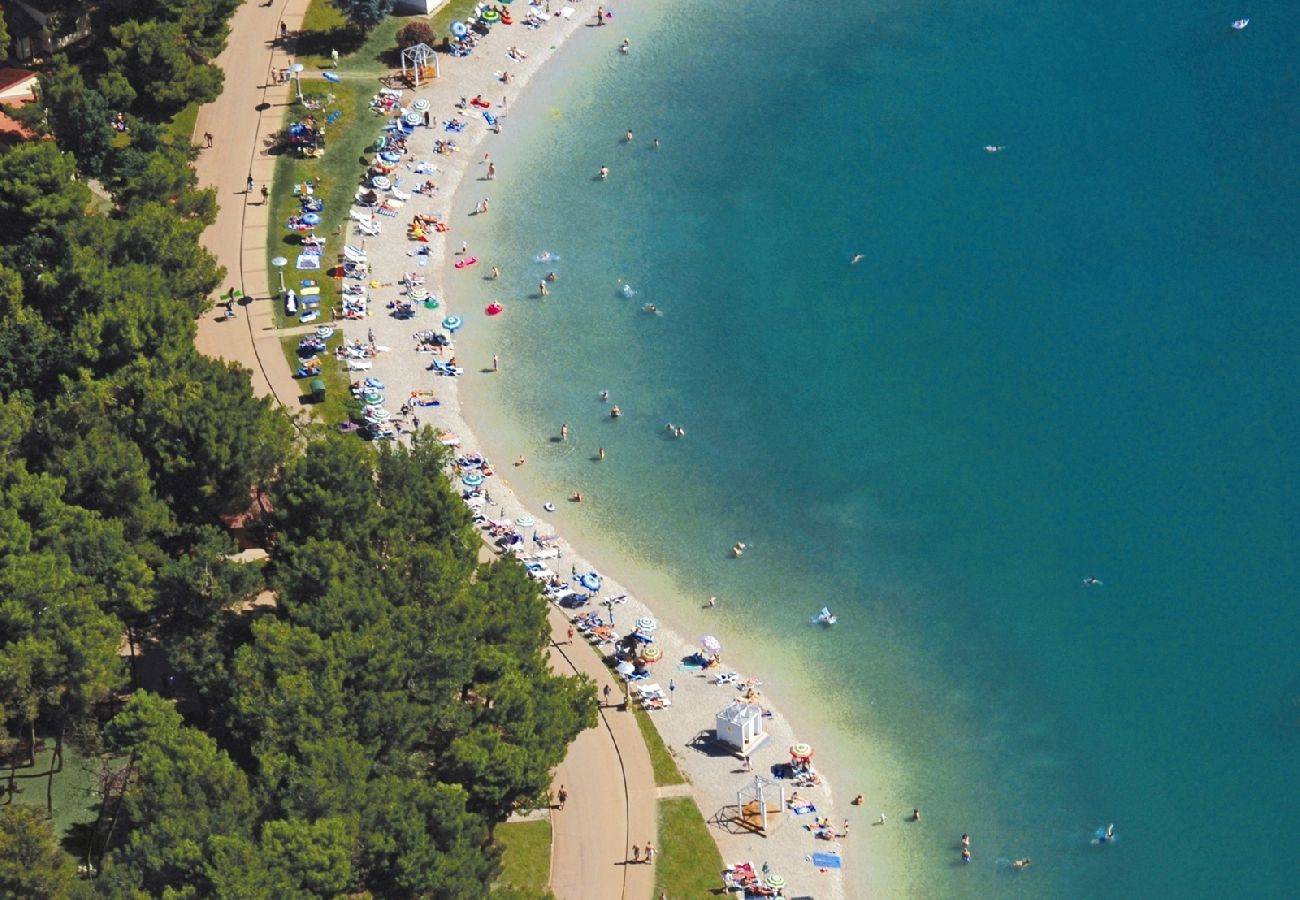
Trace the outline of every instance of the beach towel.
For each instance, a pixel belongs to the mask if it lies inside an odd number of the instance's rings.
[[[842,869],[842,858],[836,854],[828,853],[813,853],[810,858],[813,865],[820,868],[833,869]]]
[[[792,812],[797,816],[804,815],[816,812],[816,806],[810,803],[805,803],[792,806]]]
[[[321,268],[321,256],[317,253],[304,253],[299,255],[296,261],[296,269],[301,270],[313,270]]]

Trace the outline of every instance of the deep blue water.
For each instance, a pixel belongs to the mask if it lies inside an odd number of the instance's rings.
[[[462,229],[505,271],[497,285],[451,276],[459,311],[503,298],[509,313],[491,322],[469,312],[468,352],[502,354],[504,372],[470,379],[471,418],[498,455],[528,453],[517,487],[535,502],[582,489],[589,502],[556,515],[567,530],[596,533],[636,568],[666,573],[673,619],[716,631],[780,685],[773,694],[814,737],[844,801],[865,784],[871,813],[925,810],[924,826],[857,830],[849,884],[888,896],[1293,896],[1292,836],[1300,832],[1300,627],[1296,613],[1300,343],[1299,7],[1273,3],[1246,11],[1200,0],[1156,5],[980,2],[837,6],[827,13],[765,0],[729,6],[677,0],[617,12],[617,28],[584,30],[508,119],[510,140],[497,144],[492,216]],[[826,603],[842,617],[831,633],[810,627],[807,616]],[[1114,820],[1121,840],[1104,848],[1089,843],[1094,829]],[[959,833],[973,834],[974,864],[954,863]],[[531,295],[549,268],[560,276],[546,302]],[[596,394],[605,388],[625,414],[613,422]],[[542,248],[562,254],[554,267],[531,263]],[[1027,854],[1036,864],[1012,875],[1005,861]],[[743,561],[726,558],[735,539],[752,545]],[[574,430],[566,445],[549,441],[563,421]],[[687,427],[683,441],[664,436],[665,421]],[[708,593],[723,598],[715,612],[697,610]],[[1252,26],[1234,33],[1227,23],[1249,13]],[[634,40],[630,57],[613,52],[624,35]]]

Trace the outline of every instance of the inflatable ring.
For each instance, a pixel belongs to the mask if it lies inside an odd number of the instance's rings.
[[[488,316],[496,316],[500,314],[504,311],[504,305],[494,302],[488,305],[485,311]]]

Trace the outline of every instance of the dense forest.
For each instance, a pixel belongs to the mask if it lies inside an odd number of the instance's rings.
[[[482,896],[499,868],[491,830],[515,807],[541,797],[569,741],[596,719],[591,683],[553,675],[546,665],[546,605],[515,561],[478,562],[480,539],[442,472],[445,449],[428,435],[405,447],[372,447],[328,433],[298,433],[271,403],[253,396],[247,372],[195,352],[195,323],[225,275],[198,241],[216,211],[213,192],[197,189],[189,143],[167,141],[162,125],[180,107],[220,91],[220,73],[207,62],[224,44],[232,0],[107,0],[97,12],[98,42],[74,60],[56,58],[42,79],[42,103],[19,114],[50,137],[0,149],[0,732],[0,895],[28,897]],[[37,742],[72,743],[106,763],[97,826],[60,842],[42,805],[16,798],[12,773],[34,758]],[[265,563],[241,562],[223,518],[255,507],[265,510],[254,529],[271,554]],[[124,648],[149,650],[162,667],[151,685]],[[127,116],[129,140],[114,140],[110,123],[119,111]],[[269,589],[274,602],[249,603]]]

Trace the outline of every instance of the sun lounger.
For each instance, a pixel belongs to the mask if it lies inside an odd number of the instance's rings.
[[[349,371],[367,371],[373,369],[373,363],[369,361],[365,361],[352,359],[346,361],[346,366]]]

